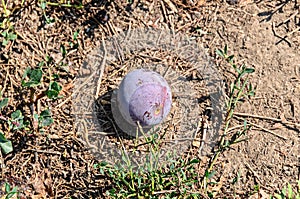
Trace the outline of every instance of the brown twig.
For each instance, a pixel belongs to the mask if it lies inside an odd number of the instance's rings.
[[[245,162],[245,166],[250,170],[259,182],[261,185],[262,183],[259,176],[252,168],[249,164]]]
[[[283,124],[290,125],[298,127],[300,127],[300,124],[295,123],[287,121],[284,121],[280,119],[269,117],[264,116],[256,115],[245,113],[234,112],[234,115],[244,117],[250,117],[259,119],[270,120],[275,122],[279,122]]]
[[[227,129],[229,130],[227,130],[228,134],[230,134],[228,133],[234,130],[237,129],[244,127],[244,125],[237,125],[235,126]]]
[[[163,14],[165,19],[168,24],[170,24],[169,19],[167,16],[167,14],[165,6],[163,1],[160,1],[162,9]]]
[[[8,77],[9,73],[8,71],[9,67],[6,68],[6,73],[3,87],[0,93],[1,96],[4,92],[6,88],[7,84]]]
[[[277,44],[281,42],[282,41],[283,41],[287,42],[290,47],[291,47],[291,42],[285,38],[284,38],[277,33],[276,30],[275,24],[273,21],[272,25],[272,29],[274,36],[275,36],[281,39],[278,43],[277,41]]]
[[[83,119],[82,118],[82,123],[84,127],[84,129],[83,136],[88,147],[91,148],[98,149],[97,146],[93,145],[89,142],[89,138],[88,137],[89,133],[87,127],[86,121]]]
[[[178,13],[178,11],[175,5],[169,0],[163,0],[169,7],[173,12]]]
[[[272,131],[257,124],[247,121],[247,123],[262,130],[271,134],[282,139],[287,140],[287,138],[278,134],[276,134],[276,133]],[[234,117],[238,119],[242,119],[243,118],[237,117],[235,114]]]
[[[30,151],[39,153],[48,154],[61,155],[59,156],[63,155],[60,153],[62,152],[54,151],[40,150],[38,149],[28,149],[24,151]]]
[[[203,121],[202,122],[202,138],[200,146],[198,151],[200,154],[202,150],[207,136],[208,124],[207,120]]]
[[[253,126],[254,126],[261,129],[262,130],[271,134],[282,139],[287,140],[287,138],[278,134],[277,134],[274,132],[259,125],[248,121],[247,122]]]
[[[287,0],[287,1],[283,3],[276,7],[274,11],[272,12],[272,16],[274,14],[281,9],[286,5],[287,5],[288,2],[292,0]]]
[[[103,75],[105,68],[106,60],[107,52],[104,39],[102,36],[102,40],[103,52],[104,50],[103,56],[100,67],[100,71],[99,78],[97,83],[97,87],[95,97],[95,99],[97,99],[100,91],[101,83]]]
[[[98,135],[106,135],[104,136],[110,135],[114,135],[117,133],[113,132],[107,132],[95,131],[91,131],[88,133]]]
[[[281,26],[281,25],[286,23],[291,20],[291,18],[295,17],[299,12],[298,9],[297,11],[285,20],[277,25],[275,26],[277,27]]]
[[[292,31],[287,33],[287,34],[283,36],[283,38],[287,38],[288,37],[294,33],[300,30],[300,27],[298,27]]]

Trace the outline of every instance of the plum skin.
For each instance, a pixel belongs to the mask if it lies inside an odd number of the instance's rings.
[[[117,98],[118,103],[118,107],[124,119],[135,126],[138,122],[142,126],[153,126],[158,124],[162,122],[166,117],[170,111],[172,102],[172,95],[171,90],[168,84],[164,78],[156,72],[148,70],[142,69],[137,69],[130,72],[125,76],[120,85]]]
[[[129,111],[131,118],[134,122],[140,122],[141,126],[146,126],[155,125],[159,123],[163,120],[164,114],[164,110],[165,102],[168,96],[166,92],[167,88],[157,84],[147,84],[137,88],[137,89],[133,94],[130,99],[129,104]]]

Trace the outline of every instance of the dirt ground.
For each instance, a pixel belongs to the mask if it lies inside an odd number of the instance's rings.
[[[97,161],[80,140],[74,127],[74,119],[71,114],[73,85],[75,78],[88,55],[105,39],[126,30],[147,27],[158,29],[171,29],[195,38],[200,45],[204,47],[212,58],[226,82],[232,81],[232,76],[227,64],[215,55],[215,49],[228,45],[229,53],[234,54],[237,61],[255,69],[250,79],[256,91],[255,96],[239,105],[234,117],[237,126],[245,119],[252,124],[252,129],[248,132],[246,141],[236,144],[221,154],[215,166],[217,186],[211,187],[216,193],[215,198],[269,198],[270,194],[278,193],[289,182],[295,191],[300,177],[299,153],[300,113],[300,5],[297,0],[275,1],[232,0],[226,1],[192,1],[166,0],[144,1],[83,1],[83,8],[79,8],[49,5],[43,10],[38,1],[29,1],[25,0],[23,4],[16,1],[8,1],[7,9],[11,10],[10,21],[18,38],[0,47],[0,88],[3,97],[9,97],[9,105],[0,111],[2,116],[9,117],[13,111],[20,109],[27,120],[32,121],[32,113],[39,113],[49,106],[55,123],[40,132],[32,126],[25,130],[12,131],[4,121],[0,122],[0,131],[4,133],[7,139],[12,140],[15,151],[6,155],[2,154],[0,159],[1,171],[0,181],[2,185],[6,182],[19,187],[22,193],[20,198],[106,198],[105,191],[110,188],[110,182],[92,166]],[[28,66],[35,67],[44,60],[43,72],[47,74],[37,92],[38,97],[49,85],[51,75],[60,74],[59,82],[63,87],[62,93],[65,97],[54,101],[43,97],[32,98],[30,89],[23,89],[21,85],[23,73]],[[48,24],[44,21],[46,17],[55,19],[55,22]],[[78,39],[74,39],[73,34],[79,29]],[[61,51],[62,47],[66,49],[66,57]],[[211,157],[202,158],[208,162]],[[76,48],[70,44],[78,44]],[[0,7],[1,14],[4,9]],[[5,39],[1,36],[0,41]],[[74,1],[74,5],[79,3]]]

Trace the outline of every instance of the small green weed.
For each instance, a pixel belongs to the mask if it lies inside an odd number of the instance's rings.
[[[4,98],[4,99],[0,101],[0,110],[4,107],[8,105],[9,98]]]
[[[13,151],[13,149],[11,141],[6,139],[5,135],[1,132],[0,133],[0,147],[4,153],[5,154],[7,154]],[[0,112],[1,110],[1,109],[7,106],[8,104],[9,99],[7,98],[5,98],[0,101]],[[0,120],[4,120],[5,122],[6,118],[0,114]]]
[[[3,35],[4,40],[2,41],[2,45],[5,46],[10,42],[8,41],[15,41],[13,40],[17,39],[17,35],[15,34],[13,30],[9,29],[11,30],[6,30],[1,33],[2,37]]]
[[[3,19],[1,23],[0,21],[0,29],[2,29],[1,34],[1,35],[3,38],[2,42],[2,46],[6,46],[10,41],[13,41],[17,39],[17,34],[15,33],[14,26],[11,24],[10,19],[11,11],[7,9],[6,2],[3,0],[1,0],[1,3],[3,8],[3,12],[0,17],[4,18]]]
[[[110,178],[112,182],[112,188],[105,193],[112,198],[160,198],[164,195],[164,198],[199,198],[200,194],[192,192],[193,185],[198,182],[198,175],[194,166],[200,163],[198,159],[187,160],[179,159],[175,159],[170,156],[168,159],[167,164],[162,164],[158,158],[160,150],[160,139],[156,133],[148,137],[144,133],[145,143],[139,144],[135,143],[136,147],[145,145],[148,147],[149,153],[145,158],[145,162],[137,168],[132,166],[132,162],[127,156],[124,150],[123,153],[122,158],[124,165],[119,164],[111,165],[105,162],[93,165],[100,170],[100,173],[104,174]]]
[[[74,49],[77,49],[79,45],[78,41],[77,40],[79,34],[79,30],[78,30],[74,32],[73,35],[72,41],[69,42],[70,47]]]
[[[29,67],[28,66],[24,73],[22,79],[22,86],[25,87],[35,87],[40,85],[41,83],[43,73],[41,69],[41,68],[36,69],[32,69]],[[26,76],[27,77],[29,77],[29,80],[27,81],[25,81]]]
[[[227,148],[231,145],[240,142],[240,137],[246,133],[250,128],[245,119],[244,126],[243,130],[235,132],[231,138],[226,140],[226,137],[231,123],[231,119],[233,118],[234,111],[238,103],[254,95],[254,90],[251,83],[250,84],[247,76],[245,79],[245,76],[254,72],[255,70],[252,68],[247,68],[243,63],[240,67],[236,65],[234,59],[234,55],[228,55],[228,50],[227,45],[224,48],[224,50],[218,49],[216,51],[217,54],[225,59],[233,68],[237,74],[234,81],[230,85],[229,94],[229,98],[226,104],[227,111],[226,109],[225,125],[223,134],[219,145],[219,149],[214,158],[216,160],[220,152]],[[214,163],[214,160],[211,165],[209,170],[211,170]]]
[[[32,101],[35,96],[35,92],[36,90],[34,88],[42,84],[43,72],[41,68],[33,69],[32,70],[29,66],[25,71],[22,78],[22,86],[26,88],[30,88]],[[50,99],[57,99],[63,97],[58,95],[62,89],[62,86],[57,82],[55,81],[51,81],[47,90],[43,91],[39,98],[46,96]],[[26,78],[30,80],[26,81],[25,80]],[[44,63],[39,64],[42,66],[43,64]]]
[[[50,24],[55,22],[55,19],[51,18],[48,17],[46,13],[46,9],[47,3],[45,0],[40,0],[39,3],[40,1],[40,6],[42,10],[43,14],[44,17],[47,24]]]
[[[3,133],[0,132],[0,147],[4,153],[5,154],[7,154],[13,151],[13,147],[11,141],[6,139]]]
[[[50,99],[54,99],[61,98],[61,96],[59,96],[59,92],[62,90],[62,86],[57,83],[58,82],[52,81],[54,82],[50,82],[48,90],[46,92],[47,97]]]
[[[5,199],[9,199],[13,197],[19,193],[18,191],[18,187],[15,187],[11,188],[10,184],[6,182],[5,183],[5,192],[6,194]]]
[[[84,7],[83,6],[81,2],[79,5],[71,4],[70,1],[67,1],[65,4],[64,1],[60,1],[59,3],[52,2],[44,0],[39,0],[40,8],[42,9],[43,15],[44,18],[47,24],[50,24],[55,22],[55,19],[52,18],[47,16],[46,11],[47,6],[50,5],[48,6],[64,7],[80,9]]]
[[[286,183],[288,184],[281,190],[280,194],[274,194],[274,196],[270,196],[270,199],[300,199],[300,180],[298,180],[298,190],[294,191],[290,183]]]
[[[34,103],[36,99],[41,97],[46,96],[50,99],[55,99],[60,98],[59,93],[63,88],[58,83],[54,81],[49,83],[49,89],[45,90],[38,96],[36,96],[37,87],[41,85],[43,77],[43,72],[41,68],[33,69],[32,70],[29,66],[25,71],[23,75],[21,84],[24,88],[28,88],[30,92],[30,99],[31,103]],[[30,130],[30,120],[25,120],[25,119],[21,110],[17,110],[12,112],[10,117],[6,117],[0,114],[0,120],[7,122],[10,130],[15,131],[23,129]],[[33,113],[33,127],[39,131],[39,132],[43,132],[43,128],[50,125],[54,122],[50,112],[47,108],[39,114]],[[0,101],[0,110],[8,104],[8,98],[4,98],[4,99]],[[10,144],[2,135],[2,142],[6,144]]]
[[[24,117],[21,111],[19,110],[17,110],[11,114],[11,118],[8,120],[9,128],[13,130],[19,130],[25,127],[24,122]]]
[[[60,51],[63,58],[60,62],[59,66],[64,70],[69,71],[65,68],[68,68],[68,64],[65,63],[64,60],[68,55],[70,51],[77,50],[79,46],[78,40],[79,30],[78,30],[74,32],[73,35],[72,39],[66,44],[61,44],[60,47]]]
[[[51,125],[54,121],[49,110],[50,109],[47,109],[43,111],[39,114],[41,115],[35,114],[34,113],[34,117],[35,121],[38,121],[38,125],[39,129],[43,129],[41,128]]]
[[[50,81],[49,86],[46,90],[43,90],[38,96],[36,93],[38,85],[39,87],[43,82],[43,72],[41,67],[44,65],[44,61],[39,64],[39,68],[35,69],[28,67],[25,71],[22,78],[22,85],[24,88],[28,88],[30,91],[30,100],[32,103],[36,100],[46,96],[50,99],[54,100],[63,97],[58,95],[62,89],[62,86],[57,82],[56,81],[52,81],[52,79],[55,79],[59,77],[57,74],[53,75]],[[39,130],[39,132],[43,132],[43,128],[52,124],[54,121],[48,108],[40,113],[40,115],[33,113],[34,128]]]
[[[14,131],[23,129],[28,130],[30,129],[28,127],[30,123],[28,120],[24,120],[24,117],[21,111],[22,110],[16,110],[11,114],[10,118],[4,116],[0,114],[0,120],[7,122],[9,126],[9,130],[10,130]],[[40,113],[40,115],[36,114],[34,114],[34,120],[38,125],[38,129],[40,132],[43,131],[43,127],[45,127],[51,125],[54,121],[48,108]],[[4,134],[0,135],[0,145],[2,148],[6,146],[5,151],[9,151],[10,152],[12,150],[7,150],[7,148],[11,149],[11,142],[5,139]],[[8,105],[8,98],[4,98],[4,99],[0,101],[0,111],[2,110],[1,109]],[[30,86],[37,85],[37,82],[33,81],[28,81],[30,82],[25,82]]]
[[[62,54],[63,58],[65,58],[67,54],[67,51],[65,46],[61,44],[60,49],[60,50]]]
[[[235,76],[235,80],[230,84],[228,97],[226,101],[226,111],[225,122],[224,120],[225,125],[223,130],[223,134],[220,141],[218,150],[215,153],[207,171],[212,172],[213,167],[221,152],[228,148],[233,144],[246,140],[241,138],[246,135],[247,131],[252,127],[248,125],[246,120],[244,120],[243,129],[239,130],[234,133],[228,139],[229,126],[230,128],[232,117],[233,119],[234,111],[238,103],[254,95],[255,93],[253,88],[247,76],[256,71],[252,68],[249,68],[244,65],[238,66],[235,62],[234,55],[228,55],[228,49],[227,44],[223,49],[217,49],[215,53],[225,59],[228,64],[232,67],[237,75]],[[207,176],[205,176],[202,183],[203,187],[207,189],[208,182],[207,184],[208,179]]]
[[[165,198],[184,197],[188,197],[192,198],[200,195],[199,194],[190,192],[191,188],[194,184],[198,182],[197,174],[195,171],[194,165],[200,161],[196,159],[192,160],[186,163],[183,159],[169,161],[172,163],[159,168],[149,170],[150,165],[145,165],[146,168],[134,172],[132,168],[126,169],[121,166],[111,166],[104,162],[100,164],[95,165],[96,168],[99,168],[102,174],[106,173],[112,180],[113,184],[113,188],[111,190],[107,191],[107,195],[114,198],[159,198],[164,194]]]

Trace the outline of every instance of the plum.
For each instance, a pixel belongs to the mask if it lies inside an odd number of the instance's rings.
[[[124,78],[121,83],[118,91],[117,96],[118,107],[124,119],[131,124],[135,125],[139,122],[141,126],[146,127],[153,126],[158,124],[162,122],[166,117],[170,111],[172,102],[172,97],[171,90],[168,84],[164,78],[159,74],[153,71],[148,70],[144,69],[137,69],[128,73]]]

